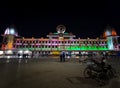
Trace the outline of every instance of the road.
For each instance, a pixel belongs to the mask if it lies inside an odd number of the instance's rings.
[[[59,58],[45,57],[44,58],[32,59],[34,58],[28,59],[27,63],[25,63],[25,60],[21,60],[20,64],[18,60],[19,59],[10,59],[7,61],[8,59],[0,59],[0,88],[111,88],[115,87],[116,88],[120,88],[120,83],[119,79],[115,79],[111,80],[109,84],[105,86],[100,87],[96,81],[92,79],[86,79],[83,77],[83,73],[85,66],[86,68],[86,63],[79,63],[79,59],[75,58],[71,58],[66,60],[66,62],[59,62]],[[109,59],[109,61],[108,62],[115,66],[113,67],[117,67],[117,70],[119,70],[120,65],[118,61],[120,61],[120,57],[118,60],[118,58],[116,59]],[[116,63],[118,64],[115,64]]]

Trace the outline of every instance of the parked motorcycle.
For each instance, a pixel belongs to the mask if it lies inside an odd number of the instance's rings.
[[[108,81],[112,78],[117,76],[116,73],[116,71],[112,66],[105,63],[104,62],[100,63],[93,61],[92,60],[92,64],[87,65],[87,67],[85,69],[83,74],[85,78],[91,78],[96,80],[100,85],[104,85],[108,83],[110,82]]]

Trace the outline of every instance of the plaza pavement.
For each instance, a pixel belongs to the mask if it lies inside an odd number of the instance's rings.
[[[66,62],[59,62],[59,58],[58,57],[54,58],[50,57],[41,57],[43,58],[33,59],[32,57],[30,60],[29,58],[27,63],[25,63],[25,60],[23,60],[19,63],[18,64],[18,59],[10,59],[8,62],[7,59],[0,59],[0,88],[114,88],[120,88],[120,82],[119,78],[111,80],[109,84],[105,86],[100,87],[96,81],[92,79],[86,79],[83,77],[83,73],[85,66],[86,68],[86,63],[79,63],[79,59],[75,58],[66,59]],[[115,59],[111,59],[110,57],[109,63],[110,63],[119,70],[120,64],[120,58]],[[118,64],[115,64],[116,63]]]

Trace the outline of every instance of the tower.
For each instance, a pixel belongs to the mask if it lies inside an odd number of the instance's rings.
[[[117,49],[118,41],[118,37],[116,32],[114,28],[112,28],[109,26],[107,26],[105,32],[104,31],[104,36],[107,40],[108,49],[111,50],[116,50]]]
[[[18,35],[14,28],[12,27],[8,28],[7,28],[2,36],[3,36],[2,46],[2,50],[6,50],[13,49],[13,45],[15,36],[19,36]]]

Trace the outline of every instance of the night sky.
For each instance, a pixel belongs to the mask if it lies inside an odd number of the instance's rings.
[[[105,1],[97,0],[91,1],[93,0],[86,1],[74,2],[70,1],[66,2],[61,1],[47,2],[36,2],[30,1],[26,2],[15,0],[17,1],[6,1],[2,3],[0,3],[0,34],[3,34],[5,29],[11,25],[14,25],[20,36],[29,37],[38,37],[36,38],[44,37],[51,32],[56,32],[56,29],[57,25],[62,24],[66,26],[66,32],[71,32],[77,36],[78,39],[78,37],[85,38],[89,37],[91,38],[95,38],[101,36],[101,35],[104,31],[107,25],[109,25],[115,28],[117,32],[118,35],[120,35],[120,9],[119,2],[113,2],[109,0],[103,0]]]

